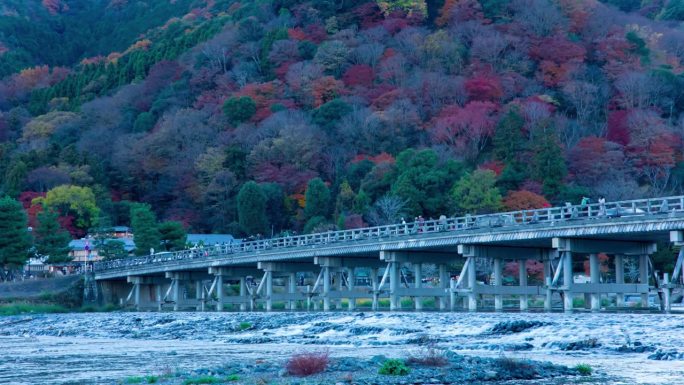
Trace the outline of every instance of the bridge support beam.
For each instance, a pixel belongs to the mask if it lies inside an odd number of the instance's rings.
[[[639,265],[639,279],[640,283],[644,284],[648,284],[649,278],[648,260],[649,256],[647,255],[638,255]],[[641,306],[644,308],[648,308],[649,305],[648,300],[649,295],[647,291],[647,293],[641,293]]]
[[[494,284],[498,289],[503,285],[502,278],[502,260],[497,258],[493,262],[493,266]],[[503,310],[503,294],[495,294],[494,299],[494,303],[495,311],[500,312]]]
[[[552,270],[552,262],[550,258],[543,259],[543,263],[544,275],[543,273],[545,287],[544,310],[546,312],[552,311],[552,304],[553,292],[551,288],[552,284],[553,277]]]
[[[422,263],[414,263],[413,268],[414,266],[414,288],[419,289],[422,287]],[[422,311],[422,297],[418,296],[414,296],[414,301],[415,311]]]
[[[624,262],[624,258],[622,254],[618,254],[614,256],[615,260],[615,272],[616,284],[625,284],[624,275],[625,271]],[[624,293],[616,293],[616,307],[625,307],[624,298]]]
[[[477,286],[476,278],[476,274],[475,257],[468,257],[469,264],[467,269],[468,287],[471,290],[468,294],[468,311],[473,312],[477,310],[477,303],[476,284]]]
[[[350,295],[348,301],[348,310],[353,312],[356,308],[356,298],[352,295],[351,295],[354,291],[356,275],[355,277],[355,267],[351,267],[347,269],[347,288]]]
[[[518,261],[519,269],[519,286],[522,288],[526,288],[528,285],[528,278],[527,265],[526,267],[527,260],[523,259]],[[520,294],[520,311],[528,311],[528,294]]]
[[[574,285],[573,266],[573,257],[571,252],[567,251],[562,253],[563,285],[565,289],[564,294],[564,312],[572,312],[574,305],[574,298],[572,290]]]
[[[593,284],[600,284],[600,275],[598,254],[594,253],[589,254],[590,276],[590,282]],[[594,312],[599,311],[601,307],[601,297],[600,293],[591,293],[591,310]]]
[[[217,296],[216,310],[220,312],[224,310],[224,304],[223,300],[224,294],[224,283],[223,276],[219,274],[216,278],[216,298]]]

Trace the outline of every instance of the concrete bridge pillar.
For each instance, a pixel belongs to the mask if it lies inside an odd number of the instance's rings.
[[[494,287],[500,288],[503,284],[502,277],[502,268],[503,260],[499,258],[494,258],[493,262]],[[495,294],[494,299],[494,303],[495,311],[500,312],[503,310],[503,298],[502,294]]]
[[[477,303],[476,284],[477,286],[476,278],[476,274],[475,257],[469,257],[469,265],[467,270],[468,286],[471,291],[468,294],[468,311],[473,312],[477,310]]]
[[[593,284],[600,284],[600,270],[598,254],[594,253],[589,254],[590,274],[590,282]],[[591,311],[595,312],[599,311],[601,307],[601,297],[600,293],[591,293]]]
[[[573,312],[573,302],[574,298],[572,290],[574,284],[572,256],[572,252],[567,251],[563,253],[562,263],[563,262],[562,270],[563,268],[563,284],[565,288],[564,295],[564,312]]]
[[[196,310],[199,311],[204,311],[205,303],[204,299],[204,295],[203,282],[198,280],[199,281],[195,281],[195,297],[197,301]]]
[[[243,299],[247,297],[246,282],[246,278],[244,277],[240,277],[239,280],[239,296]],[[243,312],[247,310],[247,303],[241,302],[239,306],[240,311],[244,311]]]
[[[158,311],[162,311],[163,310],[162,306],[163,302],[162,291],[162,285],[155,285],[156,291],[155,296],[157,304],[158,304],[157,309]]]
[[[620,254],[615,254],[615,272],[616,284],[625,284],[624,275],[624,256]],[[624,298],[624,293],[617,293],[616,298],[616,307],[625,307]]]
[[[638,255],[639,261],[639,277],[640,283],[644,284],[648,284],[649,278],[648,259],[648,255]],[[649,306],[648,301],[649,293],[641,293],[641,307],[646,308]]]
[[[296,292],[296,274],[295,272],[291,272],[290,274],[289,272],[288,285],[288,294],[294,295]],[[288,309],[292,311],[296,310],[296,302],[294,299],[290,299],[288,303]]]
[[[663,282],[662,280],[663,286],[663,305],[664,310],[667,314],[671,312],[671,289],[669,285],[670,283],[670,278],[668,273],[664,273],[663,276]]]
[[[378,285],[379,287],[378,278],[378,268],[371,268],[371,274],[372,296],[373,294],[372,303],[372,309],[373,311],[377,311],[379,306],[379,300]]]
[[[447,265],[442,262],[439,266],[439,288],[445,291],[448,287],[449,278],[447,270]],[[443,295],[439,297],[439,311],[443,311],[447,309],[447,297]]]
[[[173,294],[172,298],[174,303],[173,308],[174,311],[179,311],[180,309],[180,303],[182,299],[181,286],[181,281],[178,279],[173,279],[172,283],[173,287]]]
[[[414,288],[419,289],[422,287],[422,263],[414,263],[413,268],[414,266],[414,277],[415,281],[414,284]],[[422,310],[422,298],[418,294],[414,299],[415,310],[419,311]]]
[[[548,256],[547,258],[543,260],[543,264],[544,274],[543,274],[545,286],[544,311],[548,312],[552,310],[552,300],[553,292],[551,288],[553,277],[551,266],[551,260]]]
[[[526,264],[526,259],[522,259],[518,261],[519,267],[519,286],[522,288],[527,288],[528,282],[528,276]],[[528,311],[528,294],[520,294],[520,311]]]
[[[265,286],[266,294],[266,311],[271,312],[269,311],[272,311],[273,300],[272,302],[273,292],[273,272],[271,271],[266,271],[265,275],[266,283],[265,282],[266,288]]]
[[[398,293],[399,285],[399,265],[396,261],[391,261],[389,266],[390,272],[389,281],[390,287],[390,311],[395,311],[401,309],[400,298]]]
[[[348,310],[353,312],[356,308],[356,299],[353,294],[355,285],[355,268],[352,267],[347,269],[347,276],[348,290],[350,294],[348,301]]]
[[[224,307],[223,296],[224,298],[224,286],[223,288],[224,282],[223,277],[222,275],[218,275],[217,277],[216,275],[216,295],[217,299],[216,308],[217,311],[223,311]]]
[[[331,282],[330,267],[324,265],[323,270],[323,311],[330,311],[330,290]]]

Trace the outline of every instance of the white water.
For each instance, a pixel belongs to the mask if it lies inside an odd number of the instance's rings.
[[[579,363],[588,363],[599,372],[613,378],[610,384],[684,384],[684,361],[656,361],[647,358],[650,353],[619,353],[614,350],[629,340],[662,349],[684,351],[684,316],[653,314],[593,314],[397,313],[143,313],[100,313],[10,317],[0,318],[0,384],[111,383],[127,376],[164,373],[182,369],[210,368],[237,361],[251,363],[264,358],[285,360],[292,352],[329,347],[333,357],[369,357],[380,354],[392,357],[405,357],[420,346],[414,340],[427,336],[439,346],[470,355],[520,357],[574,366]],[[494,335],[488,332],[497,322],[515,320],[542,321],[545,325],[512,334]],[[583,340],[596,337],[601,347],[581,351],[562,351],[556,344]],[[524,351],[507,351],[508,346],[530,343],[534,348]],[[237,331],[240,321],[254,324],[254,330]]]

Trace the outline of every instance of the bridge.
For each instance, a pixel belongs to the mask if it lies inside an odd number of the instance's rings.
[[[500,310],[513,307],[522,311],[534,309],[571,311],[580,304],[593,311],[634,306],[645,308],[656,305],[663,311],[670,311],[672,290],[682,288],[684,246],[684,196],[667,197],[549,208],[460,217],[276,238],[153,254],[148,256],[94,263],[94,281],[101,300],[145,310],[313,310],[354,309],[361,308],[399,310]],[[659,242],[671,242],[679,252],[673,272],[655,272],[650,258]]]

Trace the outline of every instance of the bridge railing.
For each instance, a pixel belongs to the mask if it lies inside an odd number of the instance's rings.
[[[478,215],[472,215],[389,225],[274,238],[195,248],[174,252],[164,252],[142,257],[99,262],[93,266],[96,271],[175,261],[217,257],[233,254],[265,251],[275,249],[300,248],[376,239],[381,240],[443,232],[458,232],[486,228],[503,228],[533,225],[553,225],[593,219],[606,219],[633,216],[669,215],[679,212],[684,212],[684,196],[668,197],[576,205],[565,204],[565,206]]]

